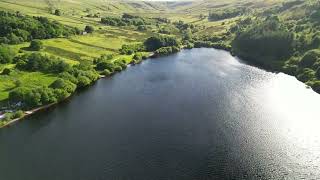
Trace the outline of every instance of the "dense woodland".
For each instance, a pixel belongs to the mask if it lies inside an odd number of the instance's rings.
[[[9,44],[18,44],[22,42],[29,41],[36,39],[47,39],[51,38],[64,37],[77,34],[80,34],[80,30],[76,28],[71,28],[64,26],[57,22],[50,21],[45,17],[32,17],[23,15],[19,12],[13,13],[6,12],[4,11],[0,11],[0,43]]]

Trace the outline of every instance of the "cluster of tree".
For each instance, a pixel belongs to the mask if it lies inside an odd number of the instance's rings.
[[[261,61],[255,63],[260,63],[264,64],[264,60],[284,60],[292,55],[294,48],[295,43],[294,38],[294,34],[288,31],[285,27],[282,26],[277,16],[270,16],[264,20],[256,22],[244,30],[236,32],[236,36],[232,43],[232,49],[236,54],[249,59],[256,61]]]
[[[114,61],[112,61],[113,57],[112,55],[104,55],[99,58],[95,59],[94,63],[95,63],[97,72],[98,71],[103,71],[103,74],[106,75],[110,75],[116,72],[118,72],[122,71],[122,70],[127,68],[127,66],[126,61],[122,59]]]
[[[211,21],[216,21],[226,19],[232,18],[240,15],[244,13],[245,13],[246,9],[244,8],[235,8],[233,9],[227,9],[216,11],[211,11],[209,14],[208,19]]]
[[[227,50],[231,50],[231,46],[227,44],[222,41],[215,42],[207,41],[195,41],[194,43],[194,47],[196,48],[200,48],[204,47],[209,48],[213,48]]]
[[[0,64],[2,64],[11,63],[14,57],[15,57],[15,53],[9,46],[0,44]]]
[[[280,5],[273,7],[269,9],[268,9],[262,13],[262,15],[267,16],[272,15],[270,14],[275,14],[280,13],[289,9],[293,7],[304,3],[304,1],[302,0],[294,0],[292,1],[284,2]]]
[[[284,67],[286,73],[297,76],[298,79],[303,82],[314,81],[316,81],[320,80],[320,52],[318,49],[314,49],[306,52],[301,58],[299,57],[293,57],[288,61],[286,63]]]
[[[77,88],[83,88],[88,86],[95,82],[99,78],[99,74],[93,69],[92,68],[90,64],[90,67],[86,65],[81,65],[81,64],[71,68],[71,69],[65,72],[61,73],[60,73],[59,77],[63,79],[71,82],[76,85]]]
[[[14,61],[16,64],[16,68],[20,70],[29,71],[39,71],[49,73],[60,73],[66,71],[68,71],[71,67],[70,65],[66,63],[62,60],[58,58],[40,54],[41,53],[33,53],[29,54],[24,54],[20,56],[15,56]]]
[[[171,46],[167,47],[162,47],[156,50],[154,55],[157,57],[162,56],[166,56],[171,54],[176,53],[180,51],[180,48],[176,46]]]
[[[62,89],[55,89],[47,87],[30,88],[26,87],[18,87],[9,93],[9,101],[12,105],[19,104],[21,104],[19,106],[26,109],[37,107],[44,105],[50,104],[51,103],[55,103],[64,99],[71,95],[70,94],[70,93]]]
[[[91,18],[100,18],[100,13],[96,13],[94,14],[90,14],[86,15],[86,17]]]
[[[162,47],[166,47],[173,46],[180,47],[180,41],[175,37],[173,36],[162,35],[158,36],[153,36],[148,38],[144,43],[145,47],[147,51],[154,51]]]
[[[154,25],[155,26],[160,27],[160,24],[164,24],[168,25],[170,22],[171,21],[166,18],[149,18],[136,16],[129,14],[125,13],[120,17],[109,16],[107,17],[101,18],[101,23],[106,25],[113,26],[134,26],[136,27],[138,31],[144,31],[148,30],[150,26]]]
[[[173,25],[175,25],[175,27],[179,29],[181,31],[188,29],[194,29],[196,26],[193,24],[184,23],[184,22],[180,20],[176,22],[173,22]]]
[[[13,105],[21,104],[18,107],[28,109],[45,105],[58,102],[63,100],[68,97],[73,93],[74,93],[77,88],[82,88],[88,86],[97,80],[99,76],[94,70],[87,66],[77,65],[59,74],[59,78],[55,81],[48,87],[43,86],[43,87],[32,88],[28,87],[19,87],[13,90],[9,94],[9,102]]]
[[[139,52],[145,51],[145,48],[143,44],[141,43],[137,43],[133,44],[126,44],[122,45],[121,49],[119,50],[121,54],[123,54],[130,55],[134,53]]]
[[[149,57],[144,54],[140,52],[138,52],[134,54],[133,59],[133,60],[138,61],[140,61],[148,58]]]
[[[176,27],[172,25],[167,25],[165,26],[160,28],[158,32],[162,34],[168,34],[166,35],[175,34],[179,33],[179,29]]]
[[[147,24],[143,18],[129,15],[127,14],[125,14],[121,17],[110,17],[112,16],[101,18],[101,23],[106,24],[104,25],[115,26],[131,26],[129,25],[140,26],[145,25]]]
[[[44,17],[38,17],[24,16],[19,13],[16,14],[3,11],[0,11],[0,43],[11,44],[16,44],[27,41],[31,41],[33,39],[46,39],[72,35],[75,34],[80,34],[80,30],[76,28],[66,27],[55,21],[50,21]]]
[[[9,113],[6,113],[4,118],[0,121],[0,126],[5,125],[6,123],[11,121],[12,120],[23,117],[24,116],[24,112],[20,110],[17,111]]]

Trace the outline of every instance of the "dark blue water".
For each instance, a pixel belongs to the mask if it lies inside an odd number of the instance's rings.
[[[267,72],[245,64],[224,51],[209,49],[192,49],[167,57],[148,60],[110,78],[101,80],[92,87],[74,96],[70,100],[18,123],[11,127],[0,130],[0,180],[153,180],[198,180],[221,179],[281,179],[320,178],[320,125],[320,96],[292,77],[286,75]]]

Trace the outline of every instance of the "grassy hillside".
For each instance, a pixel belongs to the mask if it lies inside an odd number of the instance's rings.
[[[20,13],[32,16],[43,16],[68,26],[83,29],[88,25],[93,26],[96,31],[92,34],[80,35],[67,38],[61,38],[42,40],[44,47],[40,52],[44,54],[51,55],[59,57],[70,64],[77,64],[84,60],[91,60],[105,54],[117,54],[122,45],[127,44],[141,42],[154,33],[153,30],[138,32],[134,27],[124,27],[106,26],[100,23],[100,17],[111,16],[121,16],[125,11],[142,17],[155,18],[161,17],[170,19],[172,22],[181,20],[185,22],[197,25],[202,27],[193,35],[211,35],[215,34],[219,35],[225,33],[228,28],[233,25],[238,17],[221,21],[209,21],[207,17],[210,11],[217,9],[225,9],[243,6],[249,6],[261,8],[267,6],[271,6],[279,1],[256,1],[250,0],[240,1],[230,0],[226,2],[222,0],[212,1],[161,2],[145,1],[123,1],[87,0],[31,0],[27,1],[21,0],[0,0],[0,10],[15,12],[19,11]],[[16,45],[11,45],[13,49],[21,54],[26,53],[31,53],[27,49],[29,42]],[[6,99],[10,88],[2,88],[1,92],[0,100]],[[24,76],[12,76],[5,81],[11,82],[23,79]],[[61,10],[61,16],[54,15],[55,10]],[[43,82],[39,74],[39,85]],[[98,15],[98,17],[87,17],[92,15]],[[12,64],[7,67],[13,68]],[[5,86],[3,82],[2,86]]]

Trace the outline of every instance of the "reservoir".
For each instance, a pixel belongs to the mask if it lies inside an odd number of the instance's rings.
[[[184,50],[177,54],[165,57],[146,60],[142,64],[130,67],[126,70],[110,78],[102,79],[91,87],[76,94],[69,100],[49,109],[34,115],[8,128],[0,129],[0,180],[182,180],[245,179],[320,179],[320,96],[293,77],[280,73],[272,73],[246,64],[226,51],[202,48],[200,49]]]

